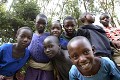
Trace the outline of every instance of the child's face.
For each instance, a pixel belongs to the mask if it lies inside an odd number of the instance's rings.
[[[65,20],[64,23],[64,28],[67,34],[73,34],[75,30],[76,22],[73,20]]]
[[[39,33],[43,33],[46,25],[47,21],[45,18],[39,17],[36,19],[36,21],[35,25],[37,30]]]
[[[84,42],[79,42],[79,40],[76,40],[78,41],[74,41],[69,47],[68,45],[68,51],[70,55],[71,61],[72,61],[74,65],[76,65],[77,68],[82,72],[86,72],[91,70],[94,63],[94,59],[93,52],[91,46]]]
[[[62,29],[59,23],[53,23],[51,27],[51,34],[57,37],[60,37],[62,30]]]
[[[107,15],[103,15],[100,17],[100,21],[104,26],[108,26],[109,24],[109,20],[110,20],[108,16]]]
[[[60,48],[58,44],[54,42],[47,38],[46,40],[45,38],[43,45],[44,43],[44,51],[46,55],[50,58],[52,58],[58,53]]]
[[[32,39],[32,32],[28,29],[21,29],[16,37],[17,37],[17,41],[18,45],[22,48],[24,48],[28,47]]]

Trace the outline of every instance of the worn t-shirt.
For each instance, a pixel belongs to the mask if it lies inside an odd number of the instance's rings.
[[[54,66],[57,70],[59,75],[60,80],[69,80],[69,71],[72,65],[72,63],[69,57],[68,51],[66,50],[61,51],[60,53],[56,54],[56,56],[52,58],[52,63],[53,61]]]
[[[73,65],[69,73],[69,80],[120,80],[120,71],[118,70],[113,62],[113,60],[112,62],[109,58],[105,57],[101,57],[101,61],[100,59],[101,63],[101,66],[97,74],[96,74],[92,76],[86,77],[81,74],[75,65]]]

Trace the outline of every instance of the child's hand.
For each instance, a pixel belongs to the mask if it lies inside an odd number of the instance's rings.
[[[24,80],[25,74],[21,72],[17,72],[16,75],[17,80]]]
[[[4,77],[5,80],[13,80],[13,76],[9,77]]]
[[[4,78],[4,76],[2,75],[0,75],[0,80],[3,80]]]

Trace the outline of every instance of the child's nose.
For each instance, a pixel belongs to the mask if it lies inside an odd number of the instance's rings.
[[[25,36],[24,41],[28,41],[28,38],[26,37]]]
[[[47,47],[46,52],[49,52],[51,50],[48,48]]]
[[[42,27],[45,25],[41,24],[38,26]]]
[[[54,31],[58,31],[59,30],[55,28]]]
[[[108,21],[108,18],[103,19],[106,21]]]
[[[83,55],[82,54],[79,58],[79,61],[82,62],[86,60],[86,57]]]
[[[69,26],[68,29],[72,29],[72,26]]]

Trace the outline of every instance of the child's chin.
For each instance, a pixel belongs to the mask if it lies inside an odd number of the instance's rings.
[[[85,65],[80,67],[82,70],[86,71],[90,71],[92,69],[92,65],[89,63]]]

